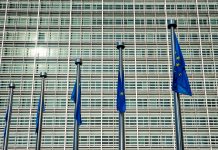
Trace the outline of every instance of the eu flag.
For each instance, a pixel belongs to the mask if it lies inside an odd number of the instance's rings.
[[[5,123],[4,134],[4,138],[5,140],[7,126],[8,116],[8,107],[5,114]]]
[[[124,78],[124,72],[122,69],[122,77],[120,74],[120,66],[119,68],[118,78],[117,91],[117,109],[120,113],[124,113],[126,110],[125,94]]]
[[[173,67],[173,79],[172,90],[178,93],[184,94],[187,95],[192,95],[191,89],[189,84],[189,80],[185,69],[185,63],[180,47],[178,40],[175,33],[174,32],[175,49],[175,65]]]
[[[73,102],[76,103],[76,94],[77,86],[77,82],[75,82],[73,90],[71,96],[71,100],[75,101]]]
[[[35,133],[38,133],[39,124],[39,120],[40,108],[40,99],[39,97],[37,110],[36,117],[36,128]],[[45,112],[44,100],[42,106],[43,112]]]
[[[77,106],[75,108],[74,118],[77,120],[78,125],[81,125],[82,124],[81,113],[81,86],[79,83],[78,99]],[[76,106],[77,89],[77,80],[74,85],[74,86],[71,96],[71,100],[73,100]]]

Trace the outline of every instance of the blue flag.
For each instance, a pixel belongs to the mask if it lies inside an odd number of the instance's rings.
[[[77,86],[77,82],[75,82],[73,90],[71,96],[71,100],[75,101],[73,102],[76,103],[76,94]]]
[[[5,140],[7,126],[8,116],[8,107],[5,114],[5,123],[4,134],[4,138]]]
[[[175,33],[174,32],[175,49],[175,65],[173,69],[173,79],[172,90],[178,93],[179,93],[192,96],[191,87],[190,89],[189,81],[185,68],[185,63],[180,47],[178,40]]]
[[[35,133],[38,133],[39,124],[39,120],[40,108],[40,97],[39,97],[37,109],[36,116],[36,128]],[[45,112],[44,100],[42,106],[43,112]]]
[[[124,77],[124,73],[123,69],[122,72],[123,72],[121,77],[120,73],[120,69],[118,75],[117,91],[117,110],[122,113],[126,111],[126,107],[125,96],[125,92]]]
[[[78,125],[81,125],[82,124],[81,113],[81,85],[79,84],[78,99],[77,106],[75,108],[74,118],[77,120]],[[74,86],[71,96],[71,100],[73,100],[76,106],[77,89],[77,80],[74,85]]]

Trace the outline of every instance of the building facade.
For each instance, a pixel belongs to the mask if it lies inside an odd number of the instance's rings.
[[[42,139],[42,150],[72,150],[73,140],[74,103],[70,99],[70,97],[76,77],[76,66],[74,62],[75,58],[80,57],[84,60],[81,68],[82,80],[82,113],[83,123],[80,128],[80,150],[118,150],[118,113],[116,109],[116,93],[118,69],[118,51],[114,42],[119,40],[124,41],[126,47],[123,51],[127,111],[125,115],[126,127],[126,150],[175,150],[175,134],[172,91],[171,90],[171,62],[170,33],[167,27],[167,19],[176,18],[178,26],[176,31],[186,63],[186,69],[194,96],[181,96],[181,102],[185,150],[218,150],[218,144],[218,63],[218,5],[217,0],[18,0],[1,0],[0,5],[0,119],[0,129],[2,137],[5,123],[4,117],[8,102],[8,82],[13,81],[16,85],[14,96],[13,109],[11,124],[9,150],[34,150],[36,137],[35,130],[35,123],[37,104],[40,93],[41,81],[39,75],[43,70],[48,73],[45,88],[45,104],[46,109],[44,115]],[[0,139],[0,146],[3,142],[3,138]]]

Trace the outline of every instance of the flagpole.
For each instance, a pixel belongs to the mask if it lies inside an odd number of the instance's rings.
[[[179,150],[184,150],[183,136],[182,123],[181,111],[180,104],[180,97],[179,93],[173,92],[174,102],[174,110],[175,120],[176,136],[176,149]],[[168,29],[170,29],[171,33],[171,42],[172,58],[172,71],[174,71],[175,61],[175,43],[174,38],[175,40],[174,34],[174,30],[177,26],[177,24],[176,20],[172,19],[169,19],[168,22]]]
[[[81,64],[82,66],[82,59],[78,58],[75,60],[75,64],[77,65],[77,74],[76,85],[77,83],[76,88],[76,98],[75,109],[74,113],[76,114],[77,104],[78,106],[79,93],[78,95],[81,78],[80,67]],[[74,137],[73,146],[73,150],[78,150],[79,148],[79,125],[77,120],[76,117],[74,117]],[[75,116],[77,115],[73,115]]]
[[[9,112],[5,115],[7,115],[6,130],[5,137],[4,136],[3,150],[8,150],[8,146],[9,134],[10,130],[11,116],[12,112],[13,98],[13,89],[15,88],[15,84],[14,83],[10,83],[9,85],[10,91],[9,102],[7,110]]]
[[[47,77],[47,73],[45,72],[41,72],[40,75],[41,79],[42,78],[41,82],[41,86],[40,101],[40,105],[39,120],[39,125],[37,134],[36,149],[36,150],[40,150],[41,148],[41,135],[42,131],[43,115],[43,108],[44,98],[44,94],[45,78]]]
[[[119,112],[119,150],[125,150],[125,120],[124,116],[125,118],[125,113],[123,112]],[[125,47],[124,43],[120,41],[118,42],[117,43],[117,48],[119,51],[119,68],[120,66],[119,71],[120,79],[123,80],[122,75],[123,77],[123,62],[122,51]]]

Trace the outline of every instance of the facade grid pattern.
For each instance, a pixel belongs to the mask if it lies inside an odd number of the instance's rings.
[[[0,2],[0,109],[0,132],[3,136],[5,111],[8,103],[8,85],[11,80],[15,83],[13,110],[11,125],[9,146],[9,150],[35,150],[35,123],[37,103],[39,98],[41,82],[39,76],[40,72],[45,71],[49,74],[45,85],[45,100],[46,110],[44,114],[42,140],[42,150],[71,150],[73,143],[73,135],[74,105],[70,98],[71,93],[76,76],[76,67],[74,63],[75,58],[80,57],[84,60],[81,68],[82,80],[82,111],[83,123],[80,129],[80,150],[118,150],[118,113],[116,109],[116,96],[118,65],[118,51],[114,43],[119,40],[125,42],[126,47],[123,51],[127,109],[125,117],[126,123],[126,150],[175,150],[175,135],[173,107],[173,100],[171,88],[171,65],[170,34],[167,28],[167,19],[176,18],[178,25],[176,31],[186,62],[186,68],[189,78],[193,96],[181,96],[181,102],[185,150],[218,150],[218,79],[217,75],[218,67],[218,5],[217,0],[30,0],[6,0]],[[1,138],[0,144],[1,146],[4,138]]]

